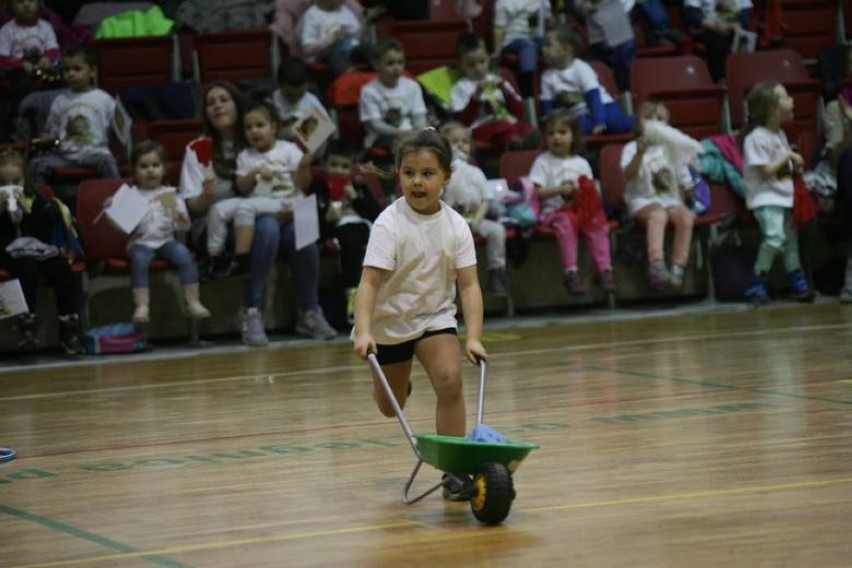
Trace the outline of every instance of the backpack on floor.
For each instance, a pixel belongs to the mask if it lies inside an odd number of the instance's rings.
[[[88,330],[84,335],[84,347],[87,354],[118,354],[144,352],[150,349],[144,333],[131,323],[117,323]]]

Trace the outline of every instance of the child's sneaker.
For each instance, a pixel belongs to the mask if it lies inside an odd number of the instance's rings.
[[[59,315],[59,342],[64,351],[69,355],[75,355],[82,354],[84,351],[80,335],[79,317],[77,314]]]
[[[573,295],[585,295],[586,289],[584,284],[577,270],[567,270],[564,274],[563,283],[566,289]]]
[[[300,311],[297,319],[296,328],[296,332],[301,335],[308,336],[317,339],[327,340],[335,338],[337,334],[336,330],[327,322],[320,308],[318,307],[310,310]]]
[[[600,286],[604,292],[609,293],[615,293],[617,289],[616,281],[612,269],[607,269],[600,272],[599,276],[599,280]]]
[[[473,497],[474,491],[473,483],[469,476],[465,474],[451,476],[445,473],[442,478],[444,483],[443,490],[443,499],[456,502],[468,501]],[[461,479],[460,483],[456,478]]]
[[[268,345],[269,341],[264,329],[261,312],[256,308],[248,308],[240,312],[240,326],[243,343],[248,346],[257,347],[264,347]]]
[[[768,278],[764,275],[755,275],[753,278],[751,283],[745,292],[745,297],[755,304],[766,304],[770,300],[767,288]]]
[[[797,301],[806,303],[813,302],[815,298],[815,294],[809,284],[803,270],[800,268],[788,273],[788,276],[793,295]]]
[[[650,262],[649,269],[649,282],[652,289],[658,291],[663,290],[671,286],[671,276],[663,261],[661,260]]]
[[[19,335],[19,348],[32,348],[37,347],[39,343],[37,335],[37,319],[35,315],[36,314],[26,313],[20,315],[17,320],[17,331]]]
[[[679,291],[683,286],[685,270],[683,266],[677,264],[673,264],[670,274],[670,283],[671,287]]]
[[[505,269],[491,269],[488,274],[488,290],[491,294],[498,295],[507,295],[507,290],[506,273]]]

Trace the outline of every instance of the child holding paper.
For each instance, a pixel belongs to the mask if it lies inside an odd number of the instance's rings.
[[[211,276],[217,279],[247,272],[249,267],[249,255],[254,234],[255,216],[263,214],[292,215],[292,202],[303,193],[310,181],[311,154],[304,153],[296,144],[275,138],[280,126],[277,113],[268,103],[257,101],[248,104],[242,118],[242,130],[249,147],[241,151],[237,157],[235,189],[239,196],[218,201],[209,209],[207,230],[207,249],[212,259]],[[225,249],[229,222],[234,221],[234,257],[228,264],[222,255]]]
[[[162,184],[165,173],[166,152],[164,146],[152,141],[142,141],[135,146],[131,158],[135,185],[128,188],[148,202],[148,210],[131,234],[127,249],[131,265],[131,284],[135,307],[132,319],[133,323],[145,323],[149,321],[149,267],[154,258],[162,258],[172,263],[177,269],[184,292],[186,307],[191,317],[198,319],[210,317],[210,313],[200,302],[197,270],[190,252],[184,244],[176,239],[176,232],[189,230],[189,217],[184,201],[177,198],[176,189]],[[108,198],[104,207],[113,205],[113,198]]]

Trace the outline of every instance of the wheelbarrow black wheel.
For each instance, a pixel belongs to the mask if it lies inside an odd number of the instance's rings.
[[[499,525],[508,515],[515,496],[512,475],[504,463],[489,462],[483,465],[474,478],[473,483],[475,492],[470,501],[472,512],[476,519],[487,525]]]

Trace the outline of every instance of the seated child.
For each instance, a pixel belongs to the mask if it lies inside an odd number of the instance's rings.
[[[13,195],[0,191],[0,267],[8,271],[12,277],[19,280],[29,311],[18,317],[17,327],[20,338],[19,346],[24,348],[37,346],[38,284],[43,279],[53,288],[59,322],[59,343],[68,355],[82,353],[78,308],[82,293],[80,281],[71,271],[69,260],[52,242],[56,223],[61,223],[61,213],[56,209],[58,205],[43,198],[33,191],[25,176],[26,164],[23,156],[17,152],[8,150],[0,153],[0,186],[14,186]],[[19,237],[31,239],[38,247],[27,246],[28,252],[14,250]]]
[[[40,79],[53,80],[59,78],[56,69],[60,53],[54,29],[48,21],[39,17],[44,9],[44,0],[12,0],[6,3],[11,18],[0,30],[0,72],[4,73],[9,83],[7,93],[0,116],[0,143],[11,139],[11,121],[22,99],[38,86]]]
[[[339,139],[330,142],[327,149],[323,171],[324,175],[313,183],[310,192],[316,195],[320,224],[320,235],[322,239],[335,239],[339,246],[342,271],[342,278],[347,300],[346,313],[349,324],[353,323],[355,303],[355,293],[361,277],[363,259],[369,238],[371,225],[381,211],[381,205],[377,203],[368,187],[355,179],[357,149],[347,142]]]
[[[622,0],[573,0],[573,13],[586,23],[588,35],[589,58],[606,62],[612,70],[616,84],[622,92],[631,90],[631,67],[635,57],[636,44],[631,22]]]
[[[176,267],[182,284],[187,311],[193,319],[210,318],[210,312],[200,303],[197,269],[193,258],[185,244],[178,239],[176,233],[189,230],[190,222],[184,200],[177,197],[176,189],[163,184],[165,174],[166,152],[164,146],[152,141],[143,141],[135,145],[131,159],[134,175],[134,185],[130,187],[149,203],[149,210],[130,236],[127,248],[131,266],[131,284],[135,307],[132,317],[133,323],[145,323],[149,321],[149,270],[151,262],[156,258],[165,259]],[[108,198],[104,206],[108,207],[112,198]]]
[[[522,116],[522,100],[508,81],[489,70],[490,61],[484,42],[476,34],[467,34],[460,37],[456,45],[456,58],[462,77],[455,82],[450,93],[451,107],[457,118],[463,124],[471,128],[474,140],[503,149],[533,148],[539,146],[540,136],[538,130],[517,118]]]
[[[374,66],[379,74],[361,89],[359,104],[359,116],[366,129],[364,148],[377,147],[389,150],[395,149],[400,140],[415,130],[425,127],[427,111],[422,90],[417,82],[404,76],[405,58],[403,46],[397,39],[387,38],[377,42],[374,53]]]
[[[117,163],[108,146],[110,129],[115,111],[116,102],[108,93],[93,86],[96,73],[96,55],[91,46],[73,46],[65,49],[62,56],[63,77],[70,91],[58,95],[52,103],[45,127],[46,131],[38,140],[58,139],[59,145],[53,153],[30,160],[30,170],[34,184],[44,183],[53,168],[68,165],[94,167],[102,178],[119,178]]]
[[[634,124],[634,118],[623,113],[619,105],[600,84],[597,74],[589,64],[576,56],[581,48],[581,40],[575,31],[566,26],[561,26],[547,33],[545,39],[544,56],[549,68],[543,73],[541,80],[541,108],[544,115],[549,114],[556,106],[566,108],[578,121],[583,134],[622,133],[632,131]]]
[[[297,138],[292,128],[294,124],[312,109],[316,109],[327,118],[329,117],[327,110],[319,99],[306,89],[310,77],[303,61],[298,58],[291,57],[283,60],[279,66],[277,76],[278,87],[273,93],[269,101],[277,111],[281,126],[278,136],[283,139],[291,141]]]
[[[344,0],[316,0],[314,4],[306,10],[299,23],[299,32],[303,55],[308,62],[320,61],[328,65],[332,77],[337,77],[349,68],[351,63],[350,56],[351,50],[359,44],[359,39],[364,31],[364,26],[352,9],[345,5]]]
[[[676,289],[682,287],[685,267],[688,261],[695,215],[684,203],[682,192],[694,184],[686,163],[674,163],[664,145],[651,143],[644,134],[646,124],[653,122],[669,123],[669,111],[662,102],[647,101],[639,107],[636,129],[638,139],[630,142],[622,150],[621,165],[626,183],[624,197],[630,216],[646,226],[646,234],[649,277],[652,288],[659,290],[670,286]],[[666,227],[670,221],[674,226],[674,243],[671,255],[671,272],[666,266],[664,258],[664,239]]]
[[[717,82],[724,79],[726,70],[726,57],[730,51],[734,32],[739,28],[744,28],[748,25],[751,18],[752,4],[751,0],[730,0],[726,2],[717,2],[717,0],[683,0],[683,18],[689,29],[691,35],[706,46],[706,58],[711,76]]]
[[[443,200],[461,214],[467,221],[473,233],[486,238],[488,279],[488,289],[492,294],[503,295],[507,294],[506,255],[506,229],[501,223],[485,218],[489,208],[489,201],[486,197],[486,177],[481,169],[470,163],[470,155],[472,148],[472,137],[469,129],[457,122],[448,122],[441,129],[441,134],[450,144],[453,150],[453,174],[445,189]]]
[[[293,143],[275,139],[280,125],[275,110],[267,103],[256,101],[246,105],[242,119],[242,128],[249,147],[238,153],[236,171],[236,189],[241,196],[217,201],[212,205],[208,216],[207,235],[208,254],[212,258],[211,277],[220,278],[249,272],[249,255],[254,234],[256,216],[262,214],[288,215],[292,213],[292,202],[309,184],[311,155],[305,154]],[[229,264],[223,255],[228,233],[228,225],[232,220],[234,224],[234,257]]]
[[[543,36],[552,18],[550,0],[497,0],[494,8],[493,37],[494,59],[498,61],[501,52],[516,54],[518,58],[518,81],[522,96],[526,98],[533,96],[533,83]]]
[[[598,275],[598,280],[604,292],[615,293],[616,287],[611,261],[608,223],[589,162],[578,153],[582,144],[582,140],[578,122],[565,110],[556,110],[545,119],[545,133],[548,150],[537,157],[530,171],[530,180],[535,185],[540,204],[539,222],[554,228],[560,252],[563,271],[563,284],[571,294],[582,295],[587,291],[578,269],[578,238],[582,231]]]

